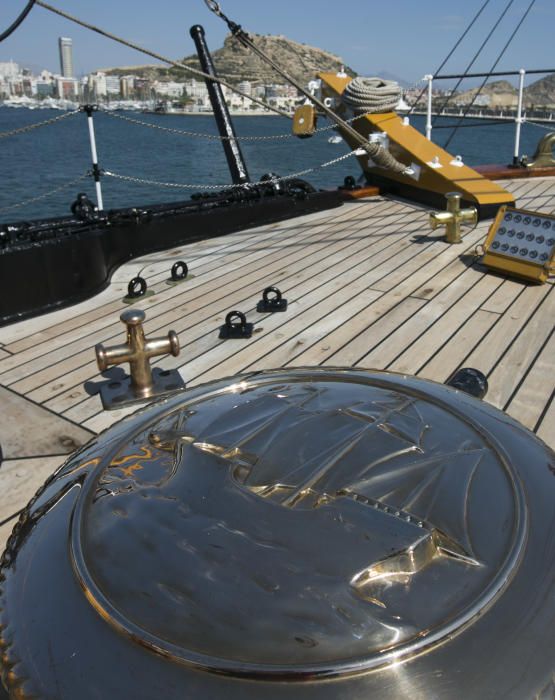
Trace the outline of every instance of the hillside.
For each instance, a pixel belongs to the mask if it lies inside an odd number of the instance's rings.
[[[518,94],[516,89],[508,81],[502,80],[487,83],[480,92],[479,96],[475,99],[478,88],[474,88],[461,93],[453,98],[453,102],[458,105],[467,105],[474,101],[475,106],[496,107],[509,107],[516,106],[518,101]]]
[[[525,103],[527,107],[534,106],[535,108],[542,107],[555,108],[555,74],[551,74],[535,82],[524,90]]]
[[[505,80],[499,80],[485,85],[475,103],[476,106],[499,107],[516,107],[518,100],[518,92],[515,86]],[[538,108],[555,108],[555,74],[552,74],[533,83],[528,87],[524,89],[524,103],[527,108],[533,107]],[[457,95],[453,100],[454,104],[467,105],[472,101],[477,91],[477,87]]]
[[[340,57],[318,48],[299,43],[288,39],[283,36],[259,35],[251,35],[257,46],[293,77],[305,86],[319,71],[337,71],[344,64]],[[216,70],[221,77],[235,84],[245,80],[263,83],[282,83],[283,79],[230,35],[225,38],[223,47],[213,52],[212,56]],[[119,74],[130,73],[153,80],[159,79],[186,80],[193,76],[185,71],[175,68],[166,68],[153,65],[104,68],[105,73]],[[201,69],[195,54],[184,58],[183,62],[194,68]],[[357,75],[349,67],[344,68],[349,75]]]

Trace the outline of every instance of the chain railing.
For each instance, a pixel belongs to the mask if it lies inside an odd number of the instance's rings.
[[[79,113],[79,109],[75,110],[69,111],[55,117],[46,120],[3,132],[0,132],[0,139],[30,132],[38,128],[56,123],[75,115]]]
[[[0,208],[0,212],[12,211],[42,200],[69,188],[91,176],[91,172],[87,172],[60,185],[48,191],[34,197],[22,201],[15,204],[5,206]]]
[[[298,137],[290,131],[286,133],[263,135],[237,135],[233,137],[186,130],[163,126],[106,110],[98,110],[107,116],[134,124],[161,131],[184,136],[220,141],[230,140],[245,141],[266,141],[290,139],[297,139]],[[328,124],[328,125],[316,128],[312,134],[324,133],[338,128],[335,124]],[[346,123],[352,123],[367,116],[368,113],[364,113],[345,120]]]
[[[345,160],[355,155],[358,156],[367,154],[361,149],[357,149],[331,160],[327,161],[316,166],[284,176],[278,177],[271,177],[263,183],[257,182],[233,184],[217,184],[212,185],[202,184],[190,184],[170,182],[165,182],[137,177],[114,172],[108,170],[102,171],[102,175],[125,181],[152,186],[156,186],[168,188],[192,190],[205,190],[216,191],[238,189],[242,189],[247,190],[258,186],[261,184],[278,184],[289,180],[296,179],[313,172],[328,167]]]

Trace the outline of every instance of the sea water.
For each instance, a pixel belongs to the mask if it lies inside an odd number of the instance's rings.
[[[192,116],[118,113],[156,126],[199,134],[195,136],[134,124],[98,111],[94,117],[99,164],[104,170],[131,177],[159,182],[192,185],[191,190],[116,179],[108,176],[101,178],[105,209],[184,200],[207,186],[225,186],[231,182],[221,142],[207,137],[218,134],[212,115]],[[78,192],[85,192],[95,202],[95,185],[90,177],[50,194],[55,189],[90,171],[91,159],[86,115],[81,113],[25,133],[0,139],[0,223],[70,214],[71,204]],[[345,142],[329,143],[335,132],[330,129],[303,140],[290,136],[291,122],[280,116],[243,116],[233,118],[237,135],[256,138],[241,140],[240,145],[252,181],[269,172],[282,176],[313,169],[302,177],[318,188],[334,188],[341,184],[348,174],[358,179],[361,173],[355,156],[324,167],[319,166],[350,152]],[[515,124],[502,122],[486,126],[475,119],[476,127],[459,129],[448,148],[451,153],[461,155],[466,164],[500,163],[505,165],[513,160]],[[60,115],[58,111],[0,107],[0,133],[42,121]],[[531,156],[540,137],[547,132],[525,123],[522,133],[520,152]],[[441,146],[452,132],[443,128],[433,131],[433,140]],[[425,117],[413,116],[410,123],[423,132]],[[456,120],[442,118],[437,124],[454,124]],[[282,136],[276,139],[263,138],[269,136]],[[318,126],[329,124],[325,119]]]

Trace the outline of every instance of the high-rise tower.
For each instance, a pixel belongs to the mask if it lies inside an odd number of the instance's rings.
[[[72,38],[59,37],[60,68],[62,76],[69,78],[74,77],[73,60],[73,55]]]

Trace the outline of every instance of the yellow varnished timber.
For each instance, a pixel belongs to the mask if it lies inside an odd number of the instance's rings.
[[[514,204],[514,196],[497,184],[487,179],[466,165],[452,165],[453,156],[431,141],[411,126],[404,123],[402,118],[393,112],[370,114],[354,121],[352,126],[367,139],[370,134],[385,133],[389,140],[389,150],[397,160],[407,165],[420,169],[419,179],[385,170],[368,163],[368,155],[358,156],[359,162],[364,172],[398,184],[399,194],[403,194],[403,186],[408,190],[415,188],[427,193],[434,193],[441,196],[453,191],[461,192],[463,201],[476,205],[481,213],[485,207],[490,208],[497,206]],[[323,96],[330,97],[336,101],[335,111],[341,116],[346,117],[351,116],[339,100],[351,78],[338,76],[333,73],[321,73]],[[353,149],[359,146],[349,134],[340,129],[342,135]],[[433,168],[428,164],[437,161],[443,167]]]

